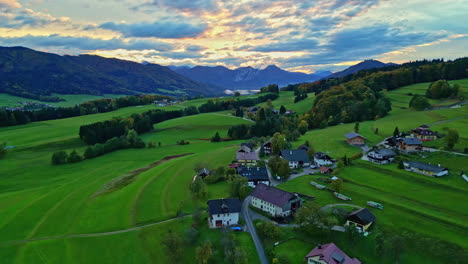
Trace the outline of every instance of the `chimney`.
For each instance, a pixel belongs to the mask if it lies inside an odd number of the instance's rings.
[[[318,249],[322,249],[322,245],[320,243],[317,247]]]

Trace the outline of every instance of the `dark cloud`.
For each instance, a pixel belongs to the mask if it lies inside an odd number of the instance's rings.
[[[184,49],[186,49],[186,51],[196,52],[205,50],[208,48],[198,45],[191,45],[189,46],[188,46]]]
[[[27,10],[15,10],[15,12],[6,13],[0,14],[0,27],[7,28],[12,28],[17,29],[22,28],[27,26],[30,27],[43,27],[47,25],[61,23],[65,23],[64,21],[59,19],[48,16],[43,14],[35,13],[31,11]],[[13,16],[9,16],[8,14],[13,14]]]
[[[51,47],[84,50],[84,51],[91,50],[113,50],[117,49],[136,50],[159,50],[166,51],[172,49],[171,45],[166,43],[140,40],[131,40],[128,42],[115,38],[108,40],[88,38],[89,37],[77,37],[65,36],[54,34],[55,35],[43,36],[36,36],[28,35],[20,37],[0,37],[0,44],[8,46],[24,46],[37,48],[41,47],[44,48]]]
[[[166,7],[175,9],[179,10],[200,11],[206,11],[213,12],[218,10],[218,5],[216,0],[188,0],[190,1],[184,0],[154,0],[154,1],[140,5],[136,7],[138,9],[152,7],[156,7],[161,8]]]
[[[121,33],[126,37],[133,37],[148,38],[152,37],[159,38],[190,38],[198,36],[206,30],[207,26],[204,24],[192,24],[184,22],[164,21],[157,21],[153,23],[139,23],[131,24],[108,22],[100,25],[99,28],[110,30]]]

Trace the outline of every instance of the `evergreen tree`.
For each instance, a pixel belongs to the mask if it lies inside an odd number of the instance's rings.
[[[216,132],[216,134],[211,138],[211,142],[220,142],[221,140],[221,138],[218,132]]]
[[[359,124],[360,123],[356,122],[354,128],[354,132],[359,133]]]
[[[449,128],[446,137],[447,146],[449,149],[453,149],[454,145],[459,142],[459,134],[457,130],[452,128]]]
[[[396,126],[394,130],[393,135],[395,137],[399,137],[400,136],[400,132],[398,128],[398,126]]]
[[[285,114],[287,110],[286,109],[284,106],[285,105],[281,105],[280,109],[280,113],[281,115]]]

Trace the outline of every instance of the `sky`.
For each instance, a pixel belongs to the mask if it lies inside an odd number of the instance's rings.
[[[23,46],[46,52],[76,55],[86,53],[141,62],[145,61],[165,65],[199,65],[212,66],[221,65],[231,68],[251,66],[261,68],[274,64],[284,69],[309,73],[321,70],[337,71],[366,59],[376,59],[386,62],[400,63],[412,60],[441,58],[450,59],[468,56],[468,1],[462,0],[294,0],[287,1],[277,0],[89,0],[0,0],[0,46]]]

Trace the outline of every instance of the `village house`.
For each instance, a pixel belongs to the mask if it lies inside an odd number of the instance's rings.
[[[312,148],[306,145],[307,144],[303,144],[301,145],[296,149],[301,149],[306,151],[306,152],[310,150]]]
[[[359,209],[352,212],[346,216],[346,221],[345,226],[356,226],[357,230],[360,232],[365,232],[369,229],[373,222],[375,222],[376,218],[367,208],[361,208],[363,209]]]
[[[389,149],[375,149],[377,150],[370,151],[367,155],[368,160],[374,163],[379,164],[387,164],[393,162],[394,158],[396,155],[397,154],[393,151]]]
[[[407,152],[413,152],[422,150],[422,142],[417,138],[400,138],[398,141],[398,142],[397,146],[400,151]]]
[[[306,255],[305,260],[307,264],[362,264],[359,260],[355,258],[351,258],[347,255],[333,243],[319,245]]]
[[[236,159],[239,164],[249,166],[253,166],[257,164],[257,161],[259,161],[259,158],[258,153],[254,152],[237,152],[236,155]]]
[[[245,152],[243,153],[247,152],[251,152],[252,150],[252,149],[245,145],[241,145],[241,147],[236,151],[239,152]]]
[[[288,161],[289,162],[289,166],[291,169],[300,168],[306,166],[310,166],[310,161],[308,155],[306,151],[302,149],[292,149],[288,150],[281,150],[280,157]]]
[[[413,135],[421,141],[429,141],[436,140],[437,138],[437,133],[429,129],[429,126],[425,125],[422,125],[417,128],[413,130],[412,131]]]
[[[333,172],[333,169],[329,167],[322,166],[321,168],[320,166],[320,172],[323,174],[329,174]]]
[[[208,176],[210,175],[210,171],[208,169],[204,168],[200,170],[197,176],[202,178],[203,179]]]
[[[440,164],[436,166],[436,165],[429,164],[417,161],[408,161],[403,163],[406,170],[432,177],[439,177],[443,176],[448,175],[448,169],[440,166]]]
[[[270,185],[270,183],[267,168],[265,167],[248,167],[242,166],[237,168],[237,174],[248,179],[248,185],[253,188],[259,183],[262,183],[266,185]]]
[[[350,132],[346,134],[345,133],[345,137],[348,144],[356,146],[360,146],[365,144],[366,138],[362,136],[355,132]]]
[[[297,194],[288,192],[271,186],[268,186],[262,183],[258,183],[251,195],[252,196],[251,205],[265,212],[274,217],[286,217],[292,215],[297,209],[301,207],[302,201]]]
[[[264,149],[264,153],[267,155],[270,155],[272,151],[272,149],[271,140],[270,139],[268,140],[264,143],[262,145]]]
[[[210,200],[207,202],[208,206],[209,218],[209,224],[210,228],[217,228],[226,226],[235,225],[239,224],[239,215],[241,211],[241,200],[233,198],[229,198],[227,199],[222,199]]]
[[[247,110],[247,114],[249,114],[249,113],[255,116],[257,112],[260,108],[256,106],[252,106],[254,107],[249,107]]]
[[[241,142],[241,147],[244,146],[248,147],[250,150],[253,150],[255,146],[253,143],[247,142],[243,142],[242,144]]]
[[[316,152],[314,156],[314,162],[317,167],[328,166],[333,166],[336,162],[336,160],[335,160],[326,154],[322,152]]]

